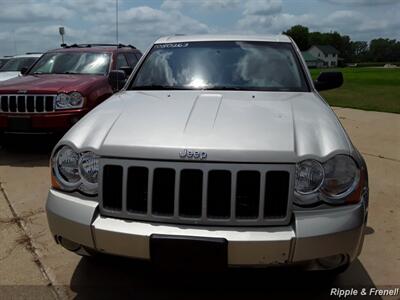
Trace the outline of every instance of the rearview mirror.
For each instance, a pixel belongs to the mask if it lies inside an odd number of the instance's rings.
[[[110,71],[108,79],[109,83],[114,91],[118,91],[125,85],[126,79],[127,77],[125,72],[121,70],[113,70],[111,71]]]
[[[320,91],[332,89],[340,87],[343,83],[343,76],[341,72],[322,72],[314,82],[315,90]]]
[[[23,75],[27,74],[28,68],[27,67],[23,67],[22,69],[21,67],[20,73]]]

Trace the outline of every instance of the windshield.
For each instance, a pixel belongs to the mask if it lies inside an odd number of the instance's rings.
[[[137,74],[130,89],[192,89],[255,90],[278,91],[308,91],[303,74],[300,69],[299,64],[290,43],[252,42],[189,42],[174,44],[156,44],[149,53]]]
[[[1,59],[0,57],[0,68],[10,59]]]
[[[47,53],[37,62],[30,72],[30,74],[81,74],[104,75],[108,73],[110,61],[110,54],[106,53],[74,52],[57,52],[53,53]]]
[[[17,72],[21,71],[22,68],[28,68],[39,58],[37,57],[23,57],[19,58],[13,58],[7,61],[4,65],[0,70],[2,72],[6,72],[13,71]]]

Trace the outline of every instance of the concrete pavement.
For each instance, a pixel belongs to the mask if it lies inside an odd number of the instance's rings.
[[[144,264],[121,258],[108,258],[98,263],[74,255],[55,244],[49,232],[44,211],[44,205],[49,183],[49,170],[48,166],[50,151],[56,140],[44,137],[12,137],[0,150],[0,239],[0,297],[11,295],[43,295],[43,298],[63,298],[76,296],[80,298],[116,296],[119,292],[140,298],[189,298],[209,298],[213,296],[220,298],[264,298],[268,295],[282,296],[284,289],[286,295],[303,291],[307,298],[316,299],[327,298],[331,287],[360,287],[400,285],[400,179],[400,115],[339,108],[334,109],[354,143],[363,154],[367,162],[370,179],[370,211],[364,247],[359,260],[355,263],[331,285],[322,284],[317,278],[276,270],[233,270],[226,274],[191,274],[163,273],[153,269]]]

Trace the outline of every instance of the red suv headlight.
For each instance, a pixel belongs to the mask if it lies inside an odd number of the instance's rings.
[[[56,110],[72,109],[81,108],[83,107],[84,101],[85,98],[78,92],[73,92],[68,94],[62,93],[58,94],[55,100],[55,106]]]

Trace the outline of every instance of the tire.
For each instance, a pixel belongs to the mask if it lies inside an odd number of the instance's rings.
[[[75,252],[77,255],[91,259],[96,259],[102,255],[101,253],[93,249],[86,247],[82,247],[81,249]]]
[[[313,271],[310,272],[314,272],[315,280],[320,282],[322,284],[329,284],[335,281],[339,275],[343,273],[349,268],[350,264],[347,263],[332,269]]]
[[[327,272],[325,273],[332,275],[330,276],[335,276],[335,277],[343,273],[349,268],[350,264],[348,263],[345,264],[340,266],[336,268],[324,271],[322,272]]]
[[[5,136],[4,132],[0,131],[0,148],[4,147],[5,145],[6,136]]]

